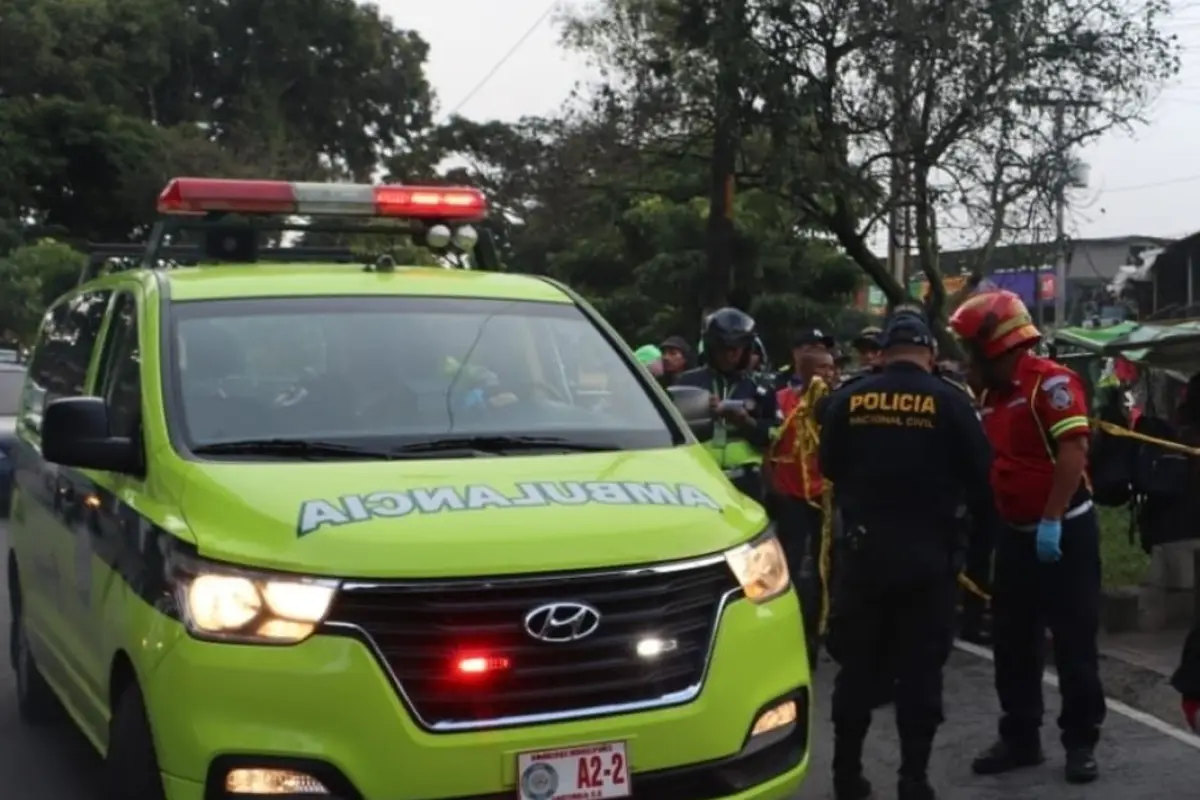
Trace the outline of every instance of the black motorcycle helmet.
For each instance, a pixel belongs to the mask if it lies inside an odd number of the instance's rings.
[[[736,308],[726,307],[713,312],[705,321],[702,337],[706,358],[712,364],[712,355],[717,349],[743,348],[743,355],[737,369],[743,369],[748,365],[752,348],[756,339],[756,322],[752,316]]]

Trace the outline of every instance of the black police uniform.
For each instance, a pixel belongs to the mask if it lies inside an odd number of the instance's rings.
[[[899,797],[904,800],[933,798],[925,775],[935,733],[942,720],[942,670],[953,642],[956,582],[963,546],[956,510],[964,503],[979,520],[993,520],[993,500],[989,477],[991,450],[970,397],[960,388],[910,362],[899,361],[845,384],[831,396],[823,411],[820,459],[824,474],[834,483],[844,518],[845,531],[827,649],[840,666],[831,703],[835,731],[834,784],[838,800],[865,798],[871,790],[861,773],[862,746],[881,687],[894,684],[897,724],[902,744]],[[906,311],[890,318],[882,343],[885,348],[900,344],[934,345],[930,329],[921,315]]]
[[[755,323],[752,317],[737,309],[725,308],[715,312],[707,318],[703,335],[708,364],[681,374],[674,385],[699,387],[710,392],[719,400],[742,401],[750,419],[747,425],[729,423],[724,429],[724,442],[718,442],[713,438],[703,442],[719,465],[737,489],[757,501],[764,500],[764,489],[761,470],[764,454],[770,443],[772,430],[777,423],[777,406],[774,389],[748,371],[750,349],[756,340]],[[743,361],[733,373],[722,373],[711,363],[713,351],[723,347],[744,347],[745,351]]]
[[[965,556],[964,572],[978,590],[990,594],[991,590],[992,557],[995,543],[989,533],[994,533],[990,526],[984,526],[972,533],[973,522],[965,506],[960,508],[960,519],[965,539],[969,544]],[[979,644],[987,645],[991,644],[990,627],[987,616],[987,600],[973,591],[964,588],[961,593],[960,636],[965,640]],[[966,376],[959,371],[939,364],[933,371],[939,376],[961,387],[963,391],[969,393]]]

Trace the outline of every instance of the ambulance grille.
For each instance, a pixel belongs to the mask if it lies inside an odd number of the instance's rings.
[[[699,694],[723,606],[742,592],[722,556],[674,564],[614,571],[468,581],[346,585],[339,594],[324,630],[328,633],[357,636],[368,644],[386,668],[417,722],[434,731],[470,730],[545,723],[676,705],[691,701]],[[537,607],[558,603],[585,603],[600,613],[596,632],[577,641],[548,643],[534,639],[525,628],[525,617]],[[482,656],[504,666],[486,674],[464,675],[457,668],[461,658]],[[651,636],[668,643],[666,651],[654,657],[638,656],[637,643]]]

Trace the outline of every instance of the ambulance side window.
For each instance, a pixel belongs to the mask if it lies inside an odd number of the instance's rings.
[[[104,290],[83,293],[59,302],[47,313],[36,350],[30,365],[22,418],[26,426],[39,433],[45,405],[58,398],[82,396],[91,357],[112,292]]]
[[[122,292],[118,297],[114,307],[97,385],[98,393],[107,403],[111,434],[116,437],[133,438],[138,430],[141,418],[140,355],[138,337],[137,306],[136,300],[131,294]]]

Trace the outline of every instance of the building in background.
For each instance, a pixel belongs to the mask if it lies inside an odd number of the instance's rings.
[[[1100,239],[1075,239],[1069,243],[1066,287],[1058,287],[1055,266],[1057,260],[1056,247],[1051,243],[1033,243],[1006,245],[995,248],[984,266],[985,286],[1008,289],[1020,295],[1041,325],[1054,325],[1055,300],[1060,289],[1066,292],[1067,324],[1080,324],[1086,320],[1102,317],[1124,318],[1129,307],[1113,302],[1111,287],[1126,266],[1141,264],[1141,254],[1159,250],[1169,253],[1174,240],[1136,235]],[[980,251],[976,249],[943,252],[939,258],[947,294],[952,294],[961,287],[969,271],[978,265]],[[886,313],[886,300],[876,287],[868,286],[860,294],[859,308],[874,314]],[[909,292],[916,298],[924,297],[929,285],[918,273],[909,280]],[[1193,247],[1196,252],[1193,269],[1200,270],[1200,234],[1195,234]],[[1194,284],[1200,295],[1200,271]]]
[[[1143,251],[1135,261],[1119,272],[1110,286],[1112,294],[1117,297],[1142,320],[1170,321],[1200,317],[1200,233],[1196,233],[1157,249]]]

